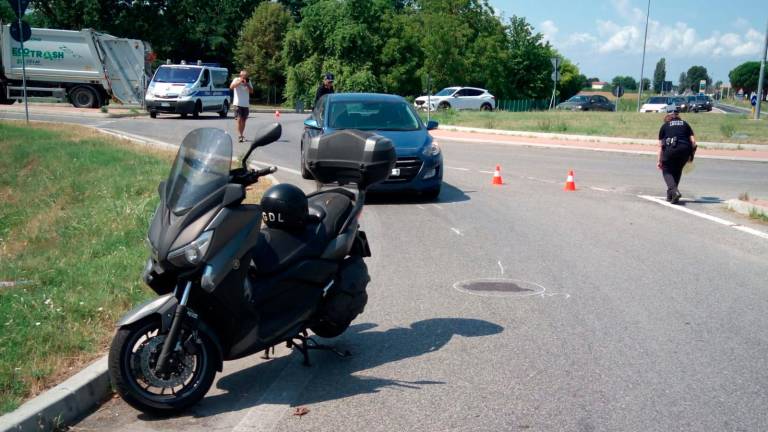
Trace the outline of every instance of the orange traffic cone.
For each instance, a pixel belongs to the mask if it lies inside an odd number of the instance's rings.
[[[281,111],[277,110],[275,112],[275,118],[278,122],[280,118],[280,112]]]
[[[500,166],[496,165],[492,180],[492,185],[501,185],[503,184],[503,180],[500,173]]]
[[[573,170],[570,170],[567,177],[564,189],[566,191],[575,191],[576,187],[574,179],[574,175]]]

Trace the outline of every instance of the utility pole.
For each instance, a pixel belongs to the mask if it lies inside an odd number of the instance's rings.
[[[757,101],[755,115],[755,119],[758,120],[760,119],[761,111],[761,102],[763,98],[764,92],[764,82],[765,68],[766,58],[768,54],[768,25],[766,31],[764,47],[763,52],[763,56],[760,69],[758,86],[757,95]]]
[[[637,108],[638,113],[640,111],[641,105],[643,87],[644,69],[644,64],[645,60],[647,39],[649,18],[651,0],[648,0],[647,12],[646,17],[645,33],[644,37],[643,52],[641,67],[641,73],[640,75],[639,90]]]

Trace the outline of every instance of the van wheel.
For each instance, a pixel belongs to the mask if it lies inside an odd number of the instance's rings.
[[[94,108],[98,106],[98,98],[95,92],[90,88],[86,86],[78,86],[69,91],[69,98],[72,105],[78,108]]]
[[[193,118],[199,118],[199,116],[202,111],[202,105],[200,101],[198,100],[195,105],[195,107],[192,114]]]
[[[223,102],[222,111],[219,112],[219,116],[222,118],[226,118],[229,110],[229,104],[226,100]]]

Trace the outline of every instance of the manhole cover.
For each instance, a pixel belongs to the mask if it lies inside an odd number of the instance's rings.
[[[454,288],[461,292],[469,294],[492,297],[523,297],[544,294],[545,288],[537,284],[518,280],[485,278],[487,279],[477,279],[458,282],[454,284]]]

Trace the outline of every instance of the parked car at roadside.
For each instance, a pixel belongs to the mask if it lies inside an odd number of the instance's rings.
[[[691,112],[699,112],[704,111],[708,112],[712,110],[713,105],[712,100],[709,96],[703,95],[696,95],[692,96],[688,96],[689,110]]]
[[[417,192],[428,199],[436,199],[441,191],[443,172],[443,159],[440,147],[428,132],[438,127],[437,121],[430,121],[425,125],[415,110],[404,98],[394,95],[367,93],[336,93],[322,96],[313,110],[311,115],[304,123],[304,130],[301,140],[301,176],[306,179],[312,179],[312,174],[308,168],[306,155],[314,137],[340,130],[349,129],[371,131],[390,139],[394,146],[397,157],[395,166],[387,180],[368,189],[373,192]]]
[[[597,95],[577,95],[557,105],[556,109],[561,110],[584,111],[615,111],[615,105],[608,100],[605,96]]]
[[[420,110],[427,110],[427,104],[430,104],[429,110],[434,111],[441,109],[453,109],[458,110],[473,109],[486,111],[490,111],[496,108],[496,98],[485,89],[470,87],[449,87],[444,89],[431,96],[421,96],[415,99],[414,106]]]

